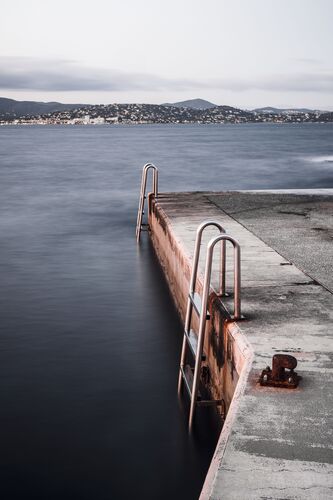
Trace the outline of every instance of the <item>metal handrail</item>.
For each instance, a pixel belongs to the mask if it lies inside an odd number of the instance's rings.
[[[190,292],[193,293],[195,289],[198,265],[199,261],[200,249],[202,238],[203,230],[210,226],[215,226],[221,233],[225,234],[226,232],[222,225],[218,222],[213,220],[208,220],[202,222],[197,228],[195,244],[191,277],[190,286]],[[226,246],[224,240],[221,246],[220,275],[220,283],[219,294],[224,296],[225,292],[225,274],[226,252]]]
[[[229,235],[224,234],[216,237],[210,240],[207,246],[206,263],[204,279],[203,294],[202,302],[204,303],[205,297],[205,291],[207,295],[209,291],[211,276],[212,265],[214,246],[220,241],[230,241],[234,248],[234,312],[233,319],[241,319],[241,250],[240,245],[236,239]],[[207,296],[208,301],[208,295]]]
[[[185,321],[185,332],[189,332],[192,314],[193,305],[190,296],[194,294],[195,290],[199,260],[202,237],[203,231],[208,227],[213,226],[219,229],[220,233],[225,233],[225,230],[219,222],[212,220],[205,220],[197,227],[191,275],[188,300]],[[225,240],[221,247],[220,276],[220,291],[223,296],[225,293],[225,274],[226,252]],[[184,368],[186,355],[186,347],[187,341],[184,334],[184,336],[181,355],[178,385],[178,392],[181,391],[183,379],[182,369]],[[204,310],[202,305],[202,315]]]
[[[148,163],[143,166],[140,194],[138,213],[137,217],[136,234],[136,238],[139,242],[142,226],[142,220],[144,212],[144,208],[145,200],[149,195],[153,194],[156,199],[158,196],[158,170],[156,166],[152,163]],[[151,168],[153,171],[153,192],[146,195],[146,189],[148,172]]]
[[[229,241],[233,244],[234,250],[234,319],[241,319],[241,252],[239,243],[231,236],[224,234],[220,235],[210,240],[207,246],[206,261],[204,278],[202,300],[202,312],[207,310],[210,286],[211,278],[212,264],[214,248],[217,243],[221,241]],[[206,324],[206,315],[202,313],[200,316],[198,338],[197,350],[193,380],[191,403],[189,419],[189,426],[192,427],[197,396],[199,385],[201,362]]]

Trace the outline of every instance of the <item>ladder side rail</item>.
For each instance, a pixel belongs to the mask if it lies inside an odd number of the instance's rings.
[[[183,372],[185,364],[187,341],[185,334],[184,333],[183,338],[182,348],[181,355],[180,366],[178,384],[178,393],[180,393],[182,388],[183,378]],[[190,327],[192,314],[192,310],[193,306],[192,303],[188,297],[186,315],[184,328],[185,328],[186,333],[190,331]]]
[[[153,191],[148,193],[145,197],[144,199],[147,199],[148,211],[149,215],[151,214],[152,200],[153,198],[157,199],[158,197],[158,169],[152,163],[151,166],[147,168],[147,176],[148,174],[148,169],[151,168],[153,169],[153,180],[152,178],[153,184]]]
[[[149,164],[148,162],[147,164],[145,164],[142,170],[140,193],[138,212],[137,217],[136,233],[137,241],[138,239],[139,241],[141,228],[142,220],[144,205],[144,199],[146,186],[147,178],[147,168]]]
[[[158,196],[158,170],[153,164],[152,167],[154,167],[153,172],[153,190],[155,198],[159,197]]]
[[[202,311],[200,317],[198,337],[197,356],[196,356],[192,390],[192,394],[191,401],[189,419],[189,425],[190,431],[192,427],[199,385],[201,366],[201,359],[203,348],[206,325],[206,315],[202,312],[207,310],[209,290],[210,286],[212,263],[213,250],[214,246],[209,243],[215,240],[210,240],[207,248],[205,270],[203,287],[202,304]]]
[[[241,251],[239,243],[235,240],[232,241],[234,248],[234,319],[241,319]]]
[[[222,297],[227,295],[226,294],[226,240],[222,240],[221,245],[220,255],[219,284],[219,290],[218,295]]]
[[[146,164],[143,168],[141,182],[140,194],[138,212],[137,216],[136,235],[136,236],[139,241],[141,228],[143,214],[145,190],[146,188],[147,177]]]

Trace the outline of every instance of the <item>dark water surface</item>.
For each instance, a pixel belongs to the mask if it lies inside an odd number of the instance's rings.
[[[134,237],[141,168],[146,161],[153,161],[161,170],[161,190],[202,190],[333,187],[333,125],[297,125],[185,126],[0,127],[0,305],[1,311],[0,356],[0,499],[194,499],[198,497],[214,448],[218,434],[207,411],[200,413],[194,437],[187,434],[187,412],[178,401],[176,388],[182,329],[162,274],[146,235],[138,249]]]

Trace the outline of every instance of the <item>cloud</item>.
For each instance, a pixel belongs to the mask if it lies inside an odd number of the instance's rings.
[[[64,60],[56,60],[52,62],[34,58],[12,57],[0,57],[0,88],[15,90],[58,91],[158,91],[164,90],[171,91],[210,89],[218,89],[239,92],[254,91],[283,92],[304,92],[333,93],[333,72],[322,72],[300,73],[288,75],[281,74],[269,77],[206,79],[168,78],[152,74],[128,73],[114,70],[98,69],[82,65],[74,61]]]
[[[18,90],[63,91],[119,91],[142,90],[158,90],[171,89],[180,90],[194,87],[194,83],[185,79],[169,79],[150,74],[128,73],[112,70],[106,70],[83,66],[74,61],[58,60],[52,62],[39,59],[18,57],[0,57],[0,88]]]

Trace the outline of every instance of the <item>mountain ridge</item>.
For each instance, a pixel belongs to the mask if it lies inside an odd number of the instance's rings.
[[[0,97],[0,115],[13,117],[32,116],[69,110],[68,111],[80,108],[88,108],[93,107],[96,105],[77,103],[68,104],[52,101],[48,102],[36,101],[20,101],[4,97]],[[227,110],[237,110],[246,113],[279,115],[289,113],[289,114],[310,113],[327,113],[330,111],[305,108],[278,108],[270,106],[247,110],[225,105],[218,105],[203,99],[198,98],[172,103],[164,103],[156,106],[162,106],[174,108],[180,108],[198,110],[208,110],[216,108]]]
[[[62,111],[71,110],[80,107],[87,106],[83,104],[67,104],[56,102],[25,101],[19,101],[3,97],[0,97],[0,114],[4,115],[8,114],[9,115],[18,117],[27,115],[31,115],[31,116],[44,113],[50,113],[58,111]]]
[[[197,98],[193,99],[172,103],[164,103],[161,105],[166,106],[181,107],[185,108],[198,109],[204,110],[205,109],[210,109],[219,106],[215,104],[203,99]]]

